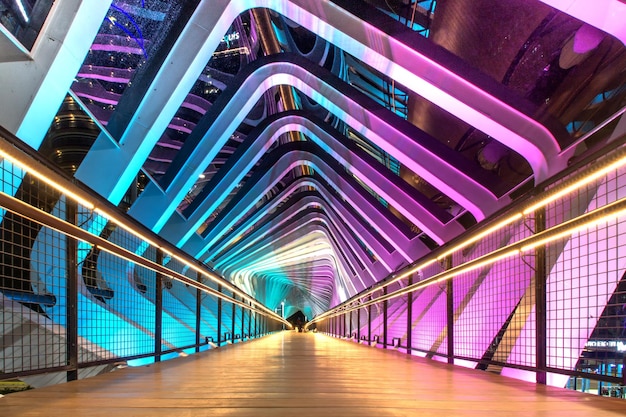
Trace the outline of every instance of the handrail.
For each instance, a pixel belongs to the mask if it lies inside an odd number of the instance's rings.
[[[550,190],[527,199],[501,213],[492,216],[489,222],[483,225],[468,236],[462,236],[439,248],[413,263],[391,274],[387,278],[312,319],[306,324],[305,328],[314,323],[403,295],[451,278],[462,269],[465,271],[489,264],[529,249],[528,245],[534,244],[541,239],[573,233],[575,229],[597,220],[596,218],[604,219],[608,216],[621,216],[626,208],[626,199],[621,199],[613,203],[546,230],[540,234],[532,236],[450,269],[404,288],[370,300],[362,301],[363,299],[388,286],[403,279],[425,267],[441,260],[463,248],[504,227],[533,213],[558,198],[588,184],[606,174],[626,165],[626,147],[621,147],[607,157]],[[623,142],[626,138],[626,134],[618,139]]]
[[[236,299],[155,262],[149,260],[39,209],[21,201],[13,196],[0,192],[0,206],[21,215],[25,215],[34,221],[45,225],[65,234],[97,246],[103,250],[159,273],[177,280],[212,295],[290,326],[288,322],[273,311],[228,281],[209,270],[196,265],[197,260],[192,260],[178,249],[130,218],[121,219],[125,214],[119,213],[119,209],[102,198],[93,194],[88,188],[66,174],[38,155],[5,129],[0,126],[0,157],[41,180],[69,198],[113,222],[134,236],[178,260],[229,291],[242,298],[242,300]]]

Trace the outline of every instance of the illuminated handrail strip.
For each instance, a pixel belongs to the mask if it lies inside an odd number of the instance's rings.
[[[394,283],[399,281],[420,270],[464,248],[486,236],[508,225],[541,208],[571,192],[583,187],[609,173],[626,166],[626,147],[617,150],[609,157],[599,163],[595,164],[593,168],[580,173],[556,187],[546,192],[529,202],[519,211],[512,214],[485,230],[481,231],[446,250],[442,254],[430,256],[417,264],[396,275],[390,280],[374,286],[368,290],[355,296],[338,306],[319,316],[315,320],[335,316],[342,313],[334,314],[340,309],[356,300],[364,298]],[[443,274],[447,274],[464,266],[471,265],[488,256],[497,256],[509,249],[514,249],[519,252],[528,250],[539,245],[534,243],[542,237],[552,236],[549,232],[559,233],[558,239],[574,232],[569,232],[562,230],[575,222],[580,222],[603,210],[611,210],[617,205],[625,204],[623,199],[616,202],[594,211],[586,214],[498,250],[430,278],[403,289],[401,294],[395,292],[387,294],[386,299],[393,298],[424,287],[430,280]],[[344,311],[349,311],[383,301],[385,299],[378,298],[361,305]],[[622,212],[618,211],[617,216],[621,216]],[[407,291],[408,287],[413,289]],[[389,297],[395,293],[394,297]]]
[[[329,310],[328,314],[323,314],[314,319],[309,323],[313,323],[348,312],[352,311],[395,298],[450,279],[467,272],[493,264],[499,261],[522,253],[551,242],[571,235],[577,232],[626,215],[626,197],[615,202],[577,217],[539,233],[475,259],[401,289],[374,299],[344,307],[341,311]],[[360,295],[359,299],[365,297]]]
[[[35,162],[31,160],[29,156],[5,140],[0,140],[0,157],[29,174],[37,178],[77,203],[97,213],[143,241],[161,250],[214,282],[248,302],[267,315],[287,324],[285,320],[274,312],[227,281],[197,266],[193,263],[169,251],[167,246],[150,239],[115,215],[102,208],[97,206],[98,201],[88,193],[82,190],[58,173],[43,164],[39,164],[34,168]],[[49,217],[77,229],[70,233],[58,222],[56,227],[50,226],[56,230],[80,240],[98,245],[102,249],[152,270],[178,280],[228,301],[252,310],[251,306],[194,281],[185,276],[139,256],[132,252],[111,243],[99,237],[18,200],[8,194],[0,193],[0,200],[4,201],[3,207],[20,215],[24,213],[21,209],[29,211],[33,209],[38,211],[37,216]],[[12,205],[6,201],[13,201],[13,210],[5,205]],[[99,240],[99,244],[92,241]]]
[[[96,246],[100,249],[113,255],[141,266],[154,272],[179,281],[249,310],[253,310],[263,315],[271,317],[287,324],[287,322],[262,304],[257,303],[258,309],[252,307],[243,301],[232,298],[208,286],[194,280],[155,262],[142,257],[130,251],[65,221],[5,193],[0,192],[0,207],[36,222],[65,235]]]

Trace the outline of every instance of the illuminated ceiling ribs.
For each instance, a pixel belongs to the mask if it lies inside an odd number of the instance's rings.
[[[400,178],[386,169],[367,154],[331,128],[321,121],[304,117],[304,113],[283,113],[270,119],[258,136],[252,133],[239,148],[243,152],[237,152],[229,158],[227,165],[220,170],[227,173],[219,178],[219,182],[211,181],[185,212],[190,226],[186,236],[176,237],[175,243],[184,242],[194,230],[196,230],[238,184],[249,171],[262,157],[281,134],[290,131],[302,132],[325,152],[342,164],[348,171],[375,191],[406,217],[439,243],[449,240],[463,231],[462,227],[452,220],[452,216],[426,198]],[[175,172],[179,169],[174,162],[172,167]],[[203,146],[198,146],[195,150],[202,152]]]
[[[352,279],[364,273],[375,283],[377,278],[389,273],[379,264],[373,264],[363,251],[359,251],[359,246],[344,225],[337,225],[335,221],[324,212],[318,209],[308,207],[304,207],[292,213],[284,215],[277,224],[266,224],[258,230],[275,233],[271,235],[260,235],[261,232],[256,232],[250,238],[255,240],[254,246],[250,246],[244,251],[240,251],[237,257],[228,262],[223,269],[224,273],[230,270],[236,270],[246,268],[256,270],[254,266],[267,256],[278,257],[289,250],[280,246],[281,239],[310,220],[312,222],[319,221],[317,224],[329,233],[338,261],[344,263],[344,270],[355,271],[347,275]]]
[[[244,8],[268,7],[308,29],[437,105],[516,151],[528,161],[535,175],[535,181],[541,181],[550,174],[546,160],[551,159],[550,169],[560,169],[565,163],[559,155],[560,149],[554,133],[530,116],[506,103],[509,93],[505,87],[464,65],[460,59],[420,37],[412,37],[404,43],[369,23],[359,19],[359,10],[355,10],[356,16],[327,1],[294,0],[290,2],[255,1]],[[133,117],[120,140],[121,147],[108,143],[109,139],[101,135],[93,149],[84,160],[90,166],[93,159],[119,161],[115,166],[93,167],[80,173],[81,181],[98,185],[97,191],[115,203],[120,200],[203,69],[232,22],[244,9],[239,2],[218,0],[211,2],[202,2],[183,31]],[[461,77],[446,67],[462,69],[481,84],[482,89]],[[119,180],[100,184],[102,176],[110,176]],[[296,85],[289,82],[292,77],[284,76],[276,83]],[[214,10],[225,10],[220,16]],[[445,63],[436,60],[445,57]]]
[[[237,257],[232,259],[223,269],[224,272],[257,263],[267,255],[268,250],[275,257],[286,249],[281,247],[280,241],[286,236],[291,234],[293,230],[298,228],[304,223],[304,219],[313,216],[310,221],[319,220],[323,225],[324,229],[328,231],[339,261],[344,262],[344,270],[356,271],[349,274],[350,278],[355,278],[359,275],[365,274],[374,282],[376,277],[381,277],[389,273],[379,264],[374,264],[367,256],[344,225],[337,225],[333,219],[316,209],[305,208],[294,213],[289,216],[282,216],[276,224],[272,223],[260,228],[274,234],[259,236],[257,232],[252,238],[256,238],[253,246],[248,248],[244,251],[240,251]]]
[[[236,79],[239,89],[232,91],[226,90],[198,125],[198,129],[190,135],[162,180],[165,193],[155,184],[150,184],[129,212],[144,224],[159,230],[193,186],[197,178],[212,161],[252,107],[269,86],[285,83],[292,85],[320,104],[395,157],[413,171],[466,208],[479,220],[483,218],[508,202],[508,197],[499,201],[486,186],[494,180],[455,152],[392,113],[374,104],[366,97],[335,80],[336,88],[322,79],[323,70],[303,59],[299,59],[293,55],[282,54],[257,61]],[[202,207],[201,214],[194,217],[186,236],[175,242],[182,243],[199,227],[199,223],[223,200],[219,200],[208,199],[211,205]],[[430,236],[440,244],[452,235],[438,232]],[[412,221],[421,226],[428,226],[426,222],[409,215]],[[281,61],[287,57],[291,60],[297,60],[298,64]],[[291,126],[304,133],[301,124]],[[247,165],[238,169],[247,172]],[[416,214],[423,213],[433,217],[420,209]],[[425,227],[425,231],[432,232],[429,227]],[[239,181],[230,183],[231,187]]]
[[[360,270],[352,270],[355,260],[351,253],[343,253],[342,245],[336,241],[325,220],[316,214],[310,214],[290,227],[288,231],[273,242],[280,249],[277,253],[270,252],[255,258],[255,261],[248,266],[246,270],[256,271],[272,271],[276,274],[284,272],[283,265],[297,270],[302,268],[297,265],[306,264],[312,265],[321,263],[333,265],[336,270],[331,274],[333,281],[340,281],[343,288],[347,289],[350,293],[364,289],[367,281],[370,286],[373,282],[373,277],[362,274]],[[312,251],[313,257],[301,252],[303,247],[306,251],[317,246],[320,250],[316,253]],[[315,281],[312,276],[302,278]]]
[[[193,253],[201,257],[238,221],[256,204],[260,196],[264,195],[293,168],[299,166],[310,166],[326,181],[332,184],[344,198],[354,201],[360,195],[371,201],[367,206],[373,211],[381,211],[381,204],[363,189],[356,181],[344,173],[336,162],[315,153],[314,145],[306,142],[296,142],[280,146],[274,155],[270,155],[271,161],[265,161],[265,167],[270,169],[264,171],[262,167],[242,188],[237,195],[209,226],[203,234],[203,248],[194,248]],[[380,234],[384,233],[379,224],[372,224]],[[183,245],[184,249],[188,245]]]
[[[328,222],[339,232],[342,239],[351,241],[354,250],[359,252],[360,246],[354,239],[366,242],[378,263],[373,267],[379,266],[388,273],[396,270],[404,261],[396,250],[392,252],[379,241],[381,237],[376,235],[357,218],[350,213],[346,216],[341,215],[337,210],[349,210],[348,206],[337,201],[327,201],[318,190],[317,191],[301,192],[290,199],[268,218],[264,220],[260,227],[255,227],[253,231],[243,237],[244,231],[240,234],[235,232],[242,240],[232,237],[222,244],[221,251],[219,244],[213,252],[214,265],[216,269],[228,266],[232,262],[238,261],[249,254],[268,233],[275,230],[289,219],[299,215],[306,210],[317,210],[328,218]],[[296,181],[309,186],[316,184],[312,181],[304,181],[300,180]],[[362,257],[368,261],[363,264],[373,263],[375,261]],[[344,220],[349,216],[349,221]]]
[[[362,242],[366,242],[377,257],[385,259],[389,265],[404,261],[409,262],[422,256],[428,252],[427,247],[417,238],[412,239],[402,230],[407,227],[400,223],[386,211],[377,210],[369,196],[363,193],[353,193],[344,201],[336,197],[335,192],[341,184],[327,183],[321,179],[315,178],[299,178],[289,185],[263,208],[247,218],[230,233],[227,238],[217,242],[214,249],[208,256],[207,260],[212,260],[214,256],[221,263],[226,262],[228,258],[223,259],[219,255],[226,247],[245,234],[246,230],[253,228],[255,224],[260,223],[265,213],[274,211],[281,203],[297,193],[301,187],[313,187],[325,203],[323,208],[337,216],[345,223],[350,226],[355,234]],[[302,204],[306,201],[306,196],[302,196]],[[389,253],[391,257],[387,257],[386,253]],[[235,251],[232,256],[237,255]],[[396,254],[400,255],[399,260]]]
[[[268,237],[254,256],[254,261],[238,261],[228,267],[225,271],[246,269],[255,272],[282,271],[291,267],[299,269],[303,263],[314,263],[325,260],[332,260],[333,264],[339,268],[333,275],[335,279],[340,279],[351,286],[350,290],[361,290],[377,281],[376,276],[367,268],[359,268],[359,262],[350,248],[350,243],[337,238],[337,230],[333,230],[332,223],[327,222],[325,217],[315,212],[310,212],[297,219],[291,219],[288,225],[278,237]],[[307,279],[313,279],[309,275]],[[310,252],[312,256],[306,255]]]

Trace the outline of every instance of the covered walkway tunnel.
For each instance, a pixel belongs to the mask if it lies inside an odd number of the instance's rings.
[[[376,407],[398,416],[409,410],[444,410],[448,405],[467,416],[474,393],[483,411],[514,412],[503,398],[526,398],[539,414],[555,414],[545,401],[576,416],[585,402],[600,415],[623,405],[626,358],[626,47],[626,6],[621,0],[506,0],[290,0],[286,1],[174,0],[9,0],[0,2],[0,383],[37,389],[0,398],[18,415],[29,400],[65,390],[103,390],[117,378],[182,378],[174,392],[183,393],[188,385],[178,368],[234,368],[221,360],[238,351],[250,358],[231,375],[213,374],[233,398],[250,399],[236,406],[208,395],[200,409],[288,411],[296,407],[330,413],[367,414]],[[280,357],[285,360],[284,378],[300,378],[313,388],[273,409],[270,397],[294,394],[271,370]],[[380,373],[407,366],[397,379],[381,376],[378,389],[389,394],[401,383],[401,400],[374,398],[369,373],[381,363]],[[469,376],[488,388],[451,388],[448,381]],[[374,355],[369,358],[326,361],[335,354]],[[432,390],[423,392],[419,373],[431,373]],[[82,410],[90,400],[80,395],[67,401]],[[156,402],[138,407],[147,414],[160,406]],[[494,380],[512,389],[505,392],[493,387]],[[303,334],[291,331],[294,316]],[[245,381],[256,387],[247,398]],[[158,367],[118,370],[157,363]],[[131,414],[130,399],[121,408]]]

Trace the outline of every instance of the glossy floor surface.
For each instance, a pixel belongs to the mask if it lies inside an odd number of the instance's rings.
[[[0,399],[0,416],[15,416],[310,416],[438,416],[549,416],[553,417],[604,416],[626,416],[626,400],[606,398],[522,382],[481,371],[476,371],[361,345],[318,334],[283,332],[263,338],[141,368],[128,368],[80,381],[8,395]]]

